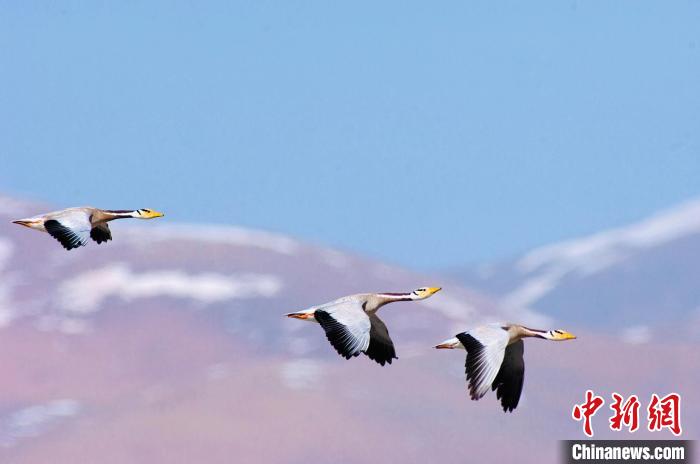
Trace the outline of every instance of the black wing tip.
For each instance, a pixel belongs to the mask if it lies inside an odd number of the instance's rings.
[[[519,398],[515,398],[501,393],[500,388],[497,394],[497,398],[500,402],[503,410],[506,413],[512,413],[517,407],[519,402]]]
[[[81,247],[86,245],[78,241],[77,243],[66,240],[60,239],[56,237],[53,237],[60,243],[62,247],[68,251]]]
[[[493,387],[492,385],[492,390],[498,390],[496,393],[497,399],[500,400],[504,412],[511,412],[516,409],[519,403],[520,395],[518,392],[509,391],[507,392],[503,389],[506,387],[502,384],[496,384],[495,381]]]
[[[349,360],[355,357],[359,356],[360,353],[351,353],[338,347],[334,341],[331,337],[327,335],[327,339],[330,343],[331,345],[339,355],[347,360]]]
[[[369,358],[377,363],[383,367],[387,364],[391,365],[393,360],[399,358],[395,356],[388,358],[383,358],[373,357],[368,354],[365,351],[365,353]]]
[[[398,357],[392,354],[392,355],[381,356],[381,353],[365,351],[364,353],[372,360],[383,366],[386,364],[392,364],[393,359],[398,359]]]
[[[478,395],[476,391],[476,387],[472,387],[470,384],[469,388],[469,392],[471,400],[476,401],[478,401],[479,400],[485,396],[485,393],[481,395]]]
[[[358,357],[360,353],[359,352],[355,353],[344,352],[338,349],[333,343],[330,338],[327,337],[329,341],[334,348],[338,354],[347,360],[349,360],[353,358]]]
[[[110,233],[109,229],[105,230],[99,227],[93,227],[90,232],[90,238],[98,244],[112,240],[111,231]]]
[[[509,398],[502,398],[500,394],[497,394],[497,399],[501,400],[501,406],[504,412],[508,413],[512,413],[517,407],[518,401],[513,402],[509,402]],[[470,399],[474,401],[477,401],[486,396],[486,392],[480,396],[476,393],[475,389],[472,389],[470,385],[469,391]]]
[[[365,355],[372,360],[383,366],[388,363],[391,364],[394,359],[398,359],[394,350],[387,347],[382,348],[378,345],[373,344],[372,339],[370,342],[370,347],[366,350],[364,352]]]
[[[105,238],[99,237],[92,237],[94,241],[98,244],[106,243],[107,242],[112,240],[112,238],[110,237]]]
[[[502,403],[502,406],[504,413],[512,413],[517,407],[517,403],[513,404],[506,404]]]
[[[65,249],[69,251],[75,248],[87,245],[81,241],[75,233],[68,228],[62,225],[59,221],[52,219],[44,221],[44,226],[47,232],[58,241]]]
[[[360,352],[350,352],[348,345],[342,341],[347,340],[346,333],[347,333],[347,329],[327,312],[322,310],[316,310],[314,313],[314,317],[319,323],[325,331],[326,337],[338,354],[347,360],[359,356]]]

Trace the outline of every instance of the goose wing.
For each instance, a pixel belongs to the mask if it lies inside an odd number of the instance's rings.
[[[371,325],[369,346],[364,352],[368,357],[383,366],[387,363],[391,364],[393,359],[398,359],[396,355],[395,349],[387,328],[383,321],[377,317],[374,312],[368,315]]]
[[[92,228],[90,232],[90,236],[93,240],[99,244],[113,239],[112,238],[111,231],[107,223],[100,223]]]
[[[328,340],[340,355],[348,359],[357,356],[368,349],[370,342],[370,333],[371,325],[370,320],[360,301],[343,301],[320,307],[314,312],[314,317],[324,329]]]
[[[80,210],[74,210],[63,214],[59,214],[50,217],[44,221],[44,226],[47,232],[61,243],[64,248],[68,250],[87,245],[92,227],[88,213]]]
[[[519,340],[506,347],[503,361],[500,369],[492,385],[492,389],[496,390],[497,398],[501,400],[501,404],[505,412],[511,412],[517,407],[522,391],[524,380],[524,345],[523,340]]]
[[[509,340],[508,332],[497,326],[482,326],[470,331],[458,334],[457,338],[467,350],[466,365],[466,374],[469,385],[470,396],[473,400],[477,400],[484,396],[490,389],[501,367]]]

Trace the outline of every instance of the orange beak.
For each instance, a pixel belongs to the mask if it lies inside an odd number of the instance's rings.
[[[20,225],[31,228],[31,221],[19,220],[14,220],[16,221],[12,221],[12,223]]]
[[[313,314],[305,313],[290,313],[285,315],[288,317],[305,320],[310,318],[313,317]]]
[[[434,346],[437,349],[453,349],[454,347],[453,345],[445,343]]]
[[[453,339],[446,340],[439,344],[434,347],[437,349],[456,349],[461,347],[462,346],[458,339],[456,338],[451,338]]]

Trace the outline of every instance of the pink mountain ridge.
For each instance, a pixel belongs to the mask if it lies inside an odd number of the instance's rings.
[[[0,463],[206,463],[451,462],[558,462],[559,439],[583,439],[581,424],[571,420],[572,405],[582,402],[586,388],[608,398],[614,390],[624,395],[638,394],[644,406],[651,393],[679,392],[682,396],[684,438],[696,438],[700,427],[700,371],[696,338],[673,335],[663,323],[638,325],[632,312],[622,319],[611,312],[616,327],[606,330],[599,316],[589,325],[579,304],[571,315],[561,294],[558,311],[537,311],[533,300],[509,301],[505,290],[489,296],[441,275],[422,275],[393,266],[275,234],[232,227],[173,224],[165,220],[143,224],[125,221],[113,225],[114,241],[67,252],[50,237],[11,224],[10,220],[56,209],[0,195]],[[433,345],[479,323],[507,320],[541,328],[565,328],[580,337],[564,344],[529,339],[525,344],[526,373],[523,398],[513,414],[504,414],[493,394],[477,402],[469,400],[466,389],[463,352],[434,350]],[[445,289],[425,302],[391,304],[380,312],[395,342],[399,360],[383,368],[363,356],[347,361],[336,355],[319,326],[286,318],[284,314],[348,294],[369,291],[405,291],[426,285],[440,285]],[[608,428],[608,404],[594,417],[595,438],[673,438],[670,432],[612,433]],[[681,319],[698,334],[697,305]],[[695,236],[694,232],[669,239],[665,244]],[[654,260],[646,259],[643,264],[653,270]],[[683,254],[677,254],[678,266],[684,266]]]

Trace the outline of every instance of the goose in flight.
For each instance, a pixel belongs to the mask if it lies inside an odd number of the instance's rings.
[[[347,359],[358,356],[361,352],[384,367],[386,363],[391,364],[393,359],[398,359],[386,326],[376,314],[379,309],[386,304],[398,301],[413,301],[426,299],[440,290],[440,287],[421,287],[409,293],[370,293],[347,296],[328,303],[312,307],[308,309],[288,314],[288,317],[319,323],[326,333],[326,337],[338,353]]]
[[[68,250],[86,245],[90,237],[99,244],[112,239],[111,232],[108,226],[108,222],[117,219],[126,218],[149,219],[165,216],[163,214],[149,209],[127,210],[103,210],[91,207],[74,207],[24,219],[16,220],[11,222],[33,229],[48,233],[60,242],[63,247]]]
[[[544,330],[532,329],[516,324],[488,324],[456,335],[456,337],[445,341],[435,347],[439,349],[463,349],[467,350],[466,365],[466,375],[472,400],[479,400],[491,389],[496,391],[497,398],[500,399],[504,412],[512,412],[517,406],[522,392],[524,377],[524,347],[523,338],[534,337],[555,341],[563,341],[577,338],[572,334],[562,330]]]

